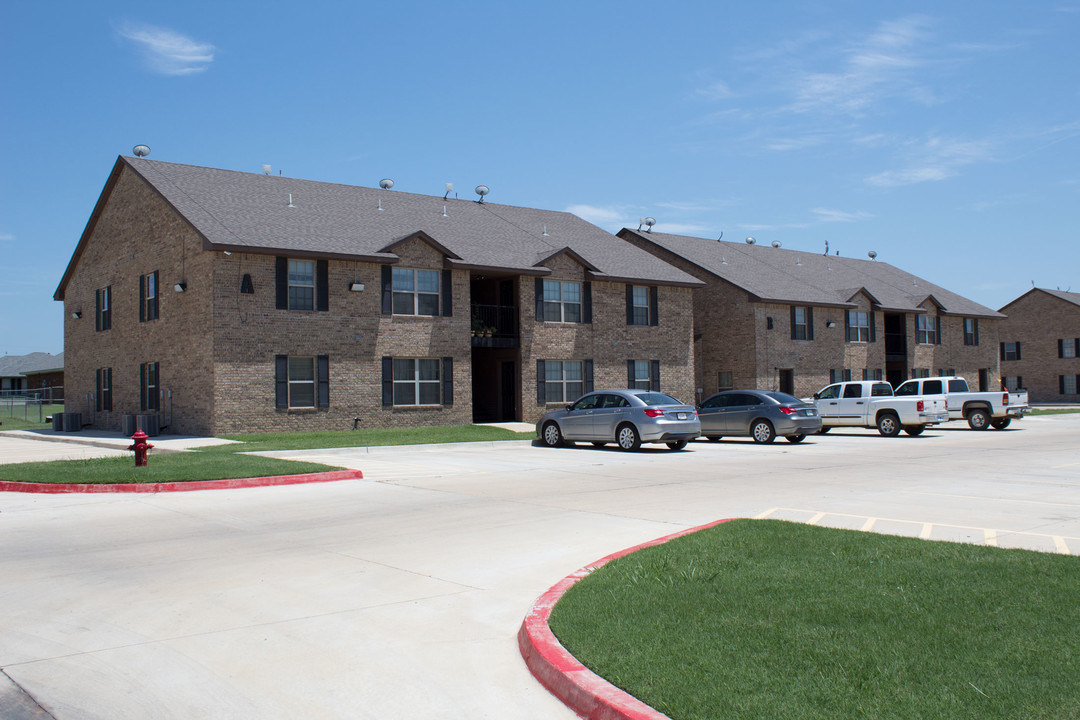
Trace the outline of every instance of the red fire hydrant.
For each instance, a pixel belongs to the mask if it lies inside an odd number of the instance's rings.
[[[136,433],[130,438],[135,442],[126,449],[133,450],[135,454],[135,463],[136,467],[147,466],[147,451],[155,446],[147,442],[148,437],[141,428],[137,428]]]

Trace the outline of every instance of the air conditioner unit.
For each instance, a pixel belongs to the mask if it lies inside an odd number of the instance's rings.
[[[125,436],[130,437],[135,434],[137,429],[142,429],[145,434],[150,437],[154,437],[160,434],[160,419],[158,414],[126,414],[122,416],[122,431]]]

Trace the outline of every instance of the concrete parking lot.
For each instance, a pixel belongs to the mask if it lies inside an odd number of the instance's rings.
[[[870,431],[834,432],[795,444],[754,445],[751,441],[697,442],[679,454],[652,447],[631,454],[588,446],[553,450],[519,442],[438,448],[345,449],[268,453],[360,469],[365,479],[323,484],[137,496],[0,494],[0,717],[15,717],[15,697],[41,705],[24,717],[87,718],[574,718],[531,678],[516,650],[515,631],[535,598],[564,576],[610,552],[724,517],[765,517],[915,536],[1080,555],[1080,415],[1029,417],[1005,431],[974,432],[957,422],[916,437],[882,438]]]

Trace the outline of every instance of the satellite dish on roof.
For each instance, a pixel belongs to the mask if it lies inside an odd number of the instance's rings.
[[[772,240],[771,246],[774,248],[780,248],[781,246],[781,242],[779,241],[774,240],[773,242]]]
[[[480,200],[477,202],[483,203],[485,196],[490,193],[490,188],[485,185],[478,185],[475,189],[476,194],[480,196]]]
[[[745,239],[746,244],[750,245],[754,245],[756,243],[756,239],[751,236]]]
[[[133,154],[138,157],[144,157],[149,155],[151,151],[150,147],[144,144],[140,144],[133,147]]]
[[[651,217],[645,217],[642,221],[646,228],[646,232],[651,232],[652,227],[656,224],[655,218]]]
[[[877,255],[876,251],[872,250],[868,252],[868,256],[871,260],[875,260],[877,256]]]
[[[388,178],[383,178],[385,179],[380,180],[379,184],[380,188],[388,190],[392,188],[395,184],[393,180]]]

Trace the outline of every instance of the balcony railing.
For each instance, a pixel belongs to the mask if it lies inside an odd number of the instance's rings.
[[[518,309],[514,306],[488,305],[473,304],[471,310],[472,344],[476,347],[516,347],[519,343]]]
[[[885,352],[886,356],[898,356],[906,357],[907,353],[906,334],[902,333],[885,333]]]

